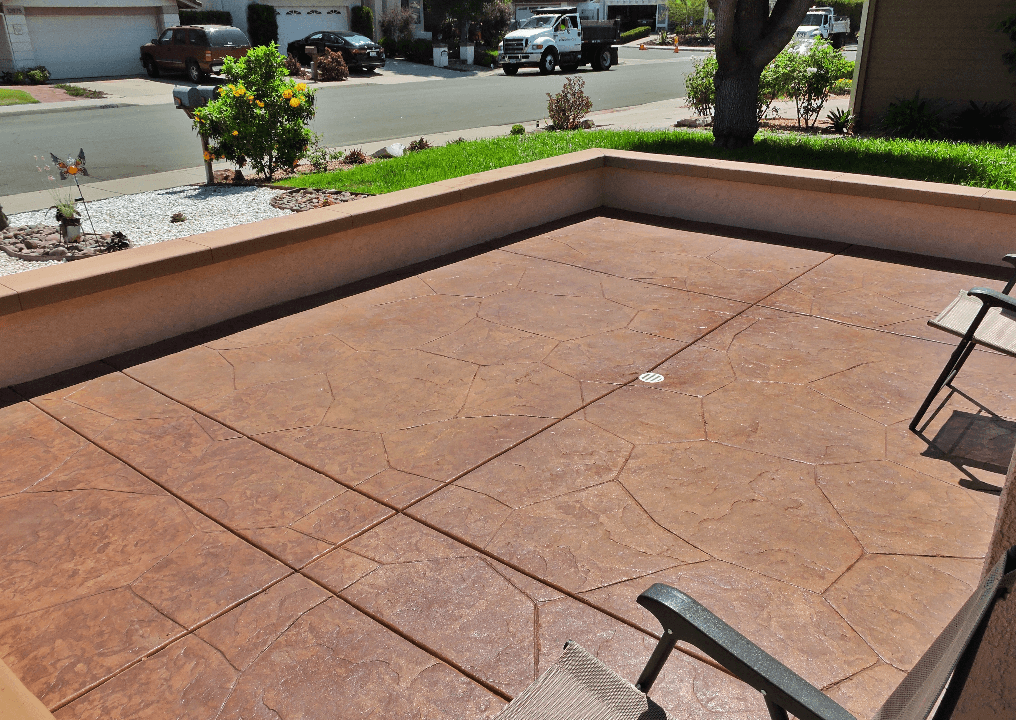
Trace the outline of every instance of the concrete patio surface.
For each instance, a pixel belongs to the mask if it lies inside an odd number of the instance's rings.
[[[283,306],[27,385],[0,390],[0,656],[58,718],[489,718],[558,657],[565,639],[575,640],[633,681],[655,644],[656,622],[633,601],[655,581],[686,591],[858,716],[869,718],[977,584],[1016,430],[1012,359],[978,349],[917,436],[906,425],[952,350],[954,339],[924,325],[963,288],[1000,285],[1001,270],[822,241],[609,211],[580,216],[401,272]],[[692,656],[674,653],[652,694],[674,717],[737,720],[767,716],[758,693]],[[664,376],[658,384],[637,379],[649,369]]]

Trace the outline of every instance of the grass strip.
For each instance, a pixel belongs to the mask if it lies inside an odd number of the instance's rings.
[[[106,97],[106,93],[102,91],[94,90],[68,84],[56,84],[55,87],[62,89],[69,95],[75,97],[82,97],[90,99],[100,99]]]
[[[0,89],[0,106],[7,106],[25,104],[32,104],[40,102],[25,91],[10,89]]]
[[[570,132],[550,132],[521,136],[510,136],[451,144],[389,160],[339,171],[304,175],[282,181],[283,186],[331,188],[353,192],[379,194],[592,148],[605,148],[740,161],[801,168],[816,169],[1016,191],[1016,146],[874,138],[835,138],[767,133],[760,135],[752,147],[732,151],[714,146],[711,133],[696,131],[582,130]]]

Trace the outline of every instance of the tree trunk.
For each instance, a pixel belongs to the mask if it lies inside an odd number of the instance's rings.
[[[1011,680],[1016,674],[1016,657],[1013,650],[1016,646],[1016,592],[1012,592],[997,601],[969,675],[965,683],[952,716],[953,720],[1005,720],[1016,717],[1016,684]],[[1001,497],[993,534],[985,560],[984,575],[1016,542],[1016,453],[1014,453]]]
[[[717,72],[715,78],[716,96],[713,125],[713,132],[716,145],[733,149],[750,146],[758,130],[757,107],[757,100],[760,77],[760,72],[753,69],[748,63],[744,63],[735,73],[727,73]]]

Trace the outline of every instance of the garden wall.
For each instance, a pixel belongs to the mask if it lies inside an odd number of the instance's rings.
[[[358,201],[0,278],[0,387],[34,379],[292,299],[323,291],[589,210],[606,207],[995,264],[1011,249],[1011,229],[1016,211],[1016,193],[1011,192],[721,161],[603,150],[591,150],[487,172]]]

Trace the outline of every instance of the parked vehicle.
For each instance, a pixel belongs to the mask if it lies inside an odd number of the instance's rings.
[[[613,45],[620,39],[620,21],[581,21],[576,7],[539,8],[515,30],[506,35],[498,50],[498,60],[506,75],[516,75],[520,67],[538,67],[541,74],[550,74],[558,66],[565,72],[573,71],[580,66],[589,64],[597,71],[607,70],[617,62],[617,48]]]
[[[224,57],[242,58],[251,47],[248,39],[242,31],[235,27],[219,25],[193,25],[173,27],[164,31],[161,36],[140,48],[141,62],[150,77],[159,77],[161,72],[185,72],[191,82],[198,83],[208,75],[221,73]]]
[[[821,38],[828,40],[836,49],[843,46],[851,30],[849,16],[835,16],[833,7],[811,7],[795,34],[793,42],[802,44],[813,43],[816,39]]]
[[[311,59],[304,49],[308,46],[315,46],[320,54],[326,49],[335,52],[341,52],[347,66],[351,69],[371,70],[385,67],[386,62],[383,47],[366,37],[350,31],[323,31],[312,33],[304,38],[290,42],[287,46],[287,54],[294,55],[303,65],[310,65]]]

